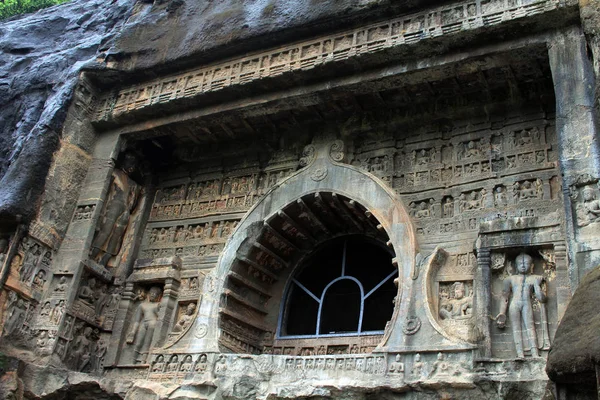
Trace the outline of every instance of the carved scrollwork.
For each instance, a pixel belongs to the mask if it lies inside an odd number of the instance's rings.
[[[344,158],[345,155],[344,150],[344,144],[342,140],[335,140],[331,146],[330,145],[330,149],[329,154],[332,160],[336,162],[342,162]]]
[[[310,144],[310,145],[305,146],[303,150],[302,156],[299,161],[299,164],[301,168],[307,167],[309,165],[313,163],[316,157],[316,149],[314,145]]]

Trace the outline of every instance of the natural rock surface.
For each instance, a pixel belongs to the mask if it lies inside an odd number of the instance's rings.
[[[52,156],[58,145],[61,135],[62,125],[82,67],[91,68],[102,65],[96,62],[98,52],[108,47],[129,15],[132,3],[126,0],[112,1],[92,0],[70,2],[28,15],[14,18],[0,24],[0,175],[2,179],[0,183],[0,220],[13,220],[15,215],[21,214],[25,218],[29,217],[43,187],[43,183],[49,168]]]
[[[568,383],[594,385],[596,377],[595,366],[600,360],[600,339],[598,333],[600,329],[600,316],[597,305],[600,304],[600,267],[596,267],[585,276],[573,297],[557,330],[553,346],[548,358],[547,372],[551,379],[563,383]]]

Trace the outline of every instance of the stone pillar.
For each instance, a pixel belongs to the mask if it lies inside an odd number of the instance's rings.
[[[562,242],[554,245],[554,250],[556,273],[556,278],[557,314],[557,320],[560,322],[572,296],[570,283],[569,282],[567,251],[566,244]]]
[[[480,357],[486,358],[491,357],[491,332],[490,328],[491,300],[491,272],[490,267],[491,257],[489,248],[479,248],[477,254],[477,268],[474,282],[475,300],[474,298],[477,326],[480,332],[481,338],[479,345]]]
[[[600,244],[594,242],[594,237],[582,236],[575,219],[573,201],[568,195],[582,176],[591,176],[593,181],[600,178],[600,152],[597,117],[594,108],[595,77],[591,63],[588,57],[585,39],[580,29],[576,27],[565,31],[557,32],[548,45],[549,58],[555,90],[556,102],[556,129],[558,138],[559,156],[564,195],[566,234],[570,264],[569,275],[572,289],[576,288],[581,277],[590,269],[600,263]]]
[[[70,286],[67,290],[66,306],[68,310],[76,299],[84,269],[85,262],[88,258],[89,249],[95,232],[94,228],[102,210],[104,200],[109,189],[110,180],[114,167],[114,161],[118,155],[119,145],[119,136],[116,134],[99,136],[92,153],[93,158],[82,186],[77,204],[77,206],[92,206],[93,210],[91,218],[83,220],[74,221],[70,223],[62,243],[53,264],[55,273],[71,275]],[[94,271],[98,278],[105,281],[111,280],[112,276],[107,270]],[[59,330],[60,332],[64,323],[64,317]]]
[[[171,278],[167,278],[165,282],[163,294],[161,302],[158,320],[159,322],[155,330],[152,346],[162,345],[166,338],[173,318],[177,318],[175,314],[177,305],[177,300],[180,283],[178,280]]]
[[[123,346],[126,335],[124,328],[126,328],[128,316],[131,317],[132,309],[135,301],[134,284],[128,281],[125,286],[120,303],[115,316],[115,320],[113,326],[113,333],[111,337],[110,345],[105,356],[104,364],[106,367],[117,365],[119,360],[120,350]]]

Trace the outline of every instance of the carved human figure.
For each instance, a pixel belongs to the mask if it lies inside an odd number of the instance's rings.
[[[596,199],[596,196],[594,191],[591,187],[587,186],[582,189],[582,198],[583,202],[580,202],[577,206],[576,210],[577,220],[578,225],[581,227],[600,221],[600,201]]]
[[[430,217],[430,211],[426,202],[424,201],[419,203],[418,209],[416,212],[415,217],[418,218],[426,218]]]
[[[450,366],[449,365],[445,358],[444,354],[440,352],[441,353],[438,353],[436,361],[433,364],[432,370],[431,371],[430,376],[439,375],[445,375],[449,373]]]
[[[532,293],[540,303],[546,303],[546,296],[542,287],[542,284],[544,280],[543,276],[530,274],[533,264],[533,258],[525,253],[521,253],[516,258],[515,263],[518,274],[507,277],[504,281],[503,296],[503,301],[501,302],[500,311],[496,319],[496,323],[499,328],[504,328],[506,324],[506,313],[508,309],[508,317],[511,322],[513,337],[518,358],[524,358],[523,332],[529,343],[532,357],[539,357],[536,332],[533,313]],[[542,328],[547,330],[546,321],[541,321]]]
[[[15,331],[17,326],[20,325],[21,321],[25,314],[26,306],[22,299],[13,291],[8,291],[8,295],[6,307],[7,312],[6,313],[7,317],[5,321],[4,326],[3,332],[5,335],[9,335]]]
[[[103,368],[104,364],[104,358],[106,354],[108,348],[107,344],[103,338],[101,338],[97,343],[95,354],[94,370],[101,372]]]
[[[201,354],[199,358],[195,367],[195,371],[201,373],[205,372],[207,368],[207,355],[205,354]]]
[[[40,246],[35,242],[29,249],[25,251],[25,255],[23,263],[20,272],[20,277],[21,281],[26,282],[30,280],[34,270],[41,255],[41,250]]]
[[[192,323],[194,319],[194,315],[196,308],[196,303],[190,303],[186,308],[185,312],[181,316],[175,325],[172,331],[177,333],[185,331]]]
[[[51,311],[51,304],[48,300],[48,302],[45,302],[40,311],[39,314],[41,317],[45,317],[49,318]]]
[[[137,161],[135,157],[132,153],[126,153],[121,168],[113,171],[112,179],[106,204],[97,226],[94,238],[92,242],[90,253],[90,257],[101,265],[106,266],[110,259],[115,256],[120,252],[124,235],[130,219],[131,214],[137,204],[137,200],[140,188],[138,184],[133,181],[130,176],[135,170]]]
[[[466,209],[469,210],[475,210],[481,208],[481,199],[478,198],[478,195],[476,191],[472,191],[474,192],[471,192],[469,198],[466,202]]]
[[[190,355],[186,355],[179,369],[180,371],[185,372],[190,372],[192,368],[192,356]]]
[[[95,298],[96,282],[94,278],[90,278],[87,283],[83,283],[78,292],[78,297],[92,306],[95,302]]]
[[[91,357],[92,347],[93,343],[91,338],[93,331],[91,327],[85,327],[83,331],[75,339],[68,357],[70,364],[79,371],[83,371],[87,366]]]
[[[529,199],[536,198],[538,197],[536,188],[533,185],[530,181],[525,181],[521,186],[520,190],[519,199],[521,200],[525,200]]]
[[[404,374],[404,364],[402,361],[402,356],[398,353],[395,358],[395,361],[391,363],[389,368],[389,372],[393,374]]]
[[[454,294],[452,298],[448,298],[441,301],[439,314],[441,319],[462,319],[469,318],[472,313],[472,297],[465,296],[465,286],[463,282],[455,282],[452,286],[453,292]]]
[[[474,141],[469,141],[467,144],[465,152],[465,158],[477,157],[480,153],[480,151],[476,146]]]
[[[418,379],[422,378],[422,373],[424,365],[422,361],[421,362],[421,357],[419,353],[417,353],[414,357],[413,363],[412,374],[413,378]]]
[[[65,276],[61,276],[57,285],[54,290],[54,292],[60,293],[64,293],[66,290],[68,286],[67,282],[67,278]]]
[[[32,286],[33,288],[41,290],[43,287],[46,281],[46,272],[43,270],[39,270],[41,271],[38,271],[34,278],[32,282]]]
[[[143,301],[138,307],[133,318],[131,327],[126,340],[128,344],[133,344],[136,357],[136,361],[142,363],[146,361],[148,351],[150,347],[154,333],[155,328],[158,321],[159,302],[161,294],[161,289],[155,285],[149,290],[146,301]]]
[[[153,363],[152,368],[152,372],[159,373],[163,372],[165,367],[164,358],[164,356],[159,354]]]
[[[167,372],[172,373],[177,372],[179,363],[178,357],[177,355],[173,355],[167,364]]]
[[[504,187],[503,186],[499,186],[494,189],[494,197],[495,205],[498,206],[506,206],[507,204],[507,200],[506,191]]]
[[[449,196],[444,199],[443,206],[443,217],[453,217],[454,215],[454,202],[452,197]]]

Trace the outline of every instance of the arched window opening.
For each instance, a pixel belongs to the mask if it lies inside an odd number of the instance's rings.
[[[318,250],[303,263],[296,274],[291,280],[282,312],[278,332],[279,338],[302,338],[371,334],[381,334],[393,313],[393,300],[398,292],[393,282],[399,271],[392,265],[392,255],[389,250],[374,240],[361,236],[350,236],[330,241]]]

